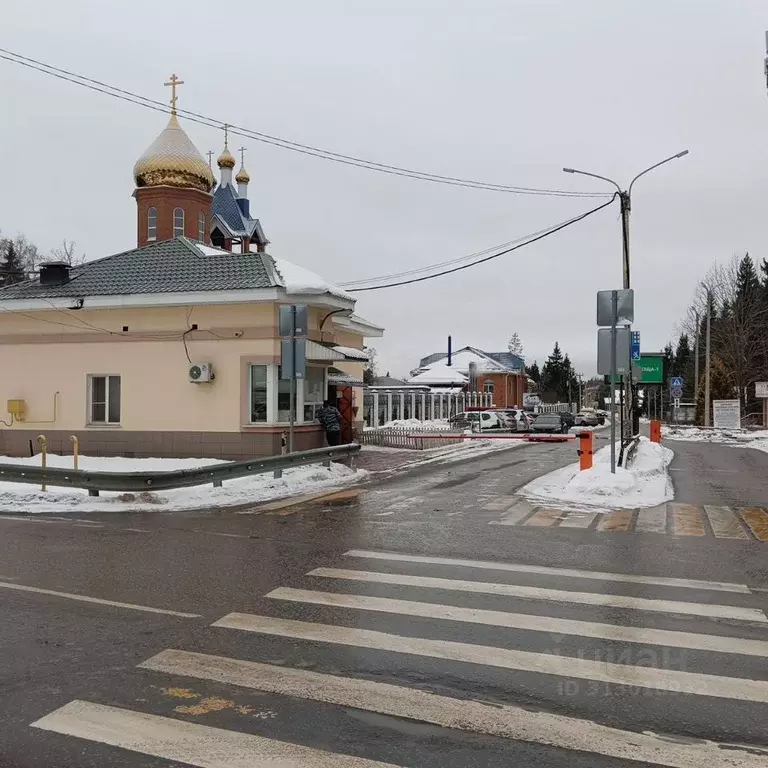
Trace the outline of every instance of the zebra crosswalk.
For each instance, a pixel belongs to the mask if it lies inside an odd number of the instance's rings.
[[[756,768],[768,764],[768,622],[763,597],[743,583],[352,549],[326,567],[313,568],[297,583],[278,586],[263,597],[263,612],[228,612],[210,624],[208,648],[167,648],[142,661],[133,675],[152,675],[165,690],[212,689],[206,700],[221,703],[228,694],[267,696],[276,717],[234,727],[225,719],[204,722],[205,713],[218,707],[178,707],[172,716],[133,704],[75,699],[31,723],[34,728],[181,764],[220,768],[377,768],[381,766],[463,768],[468,764],[560,766],[577,765],[657,765],[681,768]],[[471,733],[471,759],[460,746]],[[297,718],[310,725],[297,733]],[[526,759],[516,758],[516,750],[525,748]]]
[[[768,508],[757,507],[701,506],[671,502],[648,508],[607,510],[582,507],[547,505],[513,494],[493,498],[480,508],[486,512],[498,513],[488,523],[493,525],[579,529],[607,532],[638,533],[653,533],[677,536],[712,537],[719,539],[768,542]]]

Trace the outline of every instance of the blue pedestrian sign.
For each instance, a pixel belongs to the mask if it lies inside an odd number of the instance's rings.
[[[638,361],[641,359],[640,346],[640,332],[634,330],[631,335],[631,359],[634,361]]]
[[[674,389],[683,387],[683,377],[671,377],[670,387]]]

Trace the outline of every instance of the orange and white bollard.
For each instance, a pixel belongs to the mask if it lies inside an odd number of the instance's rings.
[[[593,431],[583,431],[578,433],[579,443],[578,453],[580,462],[580,471],[591,469],[593,465],[594,443]]]
[[[650,438],[651,442],[661,443],[661,420],[651,420],[650,425]]]

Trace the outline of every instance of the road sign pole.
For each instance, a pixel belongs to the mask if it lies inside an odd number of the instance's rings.
[[[291,321],[291,372],[290,383],[289,406],[289,422],[288,445],[288,453],[294,453],[294,437],[296,388],[296,308],[294,304],[291,308],[292,323]]]
[[[611,344],[610,400],[611,424],[611,438],[610,453],[611,473],[615,474],[616,469],[615,434],[616,429],[615,422],[615,395],[616,373],[616,359],[617,355],[616,346],[616,326],[618,310],[618,293],[614,290],[611,297],[612,307]]]

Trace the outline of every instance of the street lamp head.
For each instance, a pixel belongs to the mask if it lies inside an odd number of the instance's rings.
[[[686,155],[689,154],[689,150],[686,149],[675,155],[675,159],[677,159],[681,158]]]
[[[562,170],[567,173],[576,173],[576,170],[572,168],[563,168]]]

